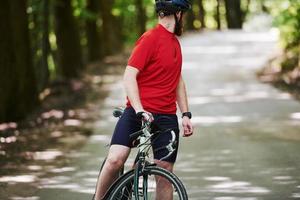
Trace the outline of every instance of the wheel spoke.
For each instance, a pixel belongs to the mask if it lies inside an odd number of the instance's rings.
[[[164,199],[183,200],[187,200],[186,192],[183,185],[179,179],[174,175],[167,171],[158,167],[150,167],[141,174],[139,176],[138,181],[139,185],[136,187],[139,196],[137,199],[141,198],[144,200]],[[123,177],[119,184],[115,187],[109,199],[131,200],[135,200],[133,189],[134,178],[134,174],[133,172]]]

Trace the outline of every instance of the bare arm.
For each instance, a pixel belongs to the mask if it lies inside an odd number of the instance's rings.
[[[179,107],[179,108],[182,113],[187,112],[189,111],[188,104],[186,89],[184,81],[181,75],[177,88],[177,103]]]
[[[139,91],[136,78],[139,72],[139,70],[133,67],[129,66],[127,66],[125,70],[124,76],[123,79],[124,84],[126,93],[129,99],[132,106],[136,112],[138,112],[143,111],[143,107],[140,100]]]
[[[190,111],[189,110],[188,105],[187,94],[185,84],[181,75],[177,88],[177,103],[179,107],[179,108],[182,113]],[[182,120],[182,124],[184,131],[183,136],[187,137],[192,135],[193,133],[193,127],[191,121],[188,117],[184,116]]]

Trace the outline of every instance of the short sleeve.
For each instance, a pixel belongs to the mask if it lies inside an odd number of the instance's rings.
[[[136,68],[140,71],[142,71],[149,62],[151,59],[153,53],[154,45],[153,41],[152,41],[150,36],[146,34],[145,36],[145,34],[141,36],[136,43],[131,55],[128,61],[128,65]]]

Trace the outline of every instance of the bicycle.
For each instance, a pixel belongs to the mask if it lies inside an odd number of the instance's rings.
[[[138,151],[134,163],[134,168],[127,172],[123,174],[123,167],[119,174],[119,178],[113,183],[106,193],[103,199],[108,200],[148,200],[155,199],[156,190],[156,186],[160,184],[160,181],[168,181],[171,185],[171,195],[170,199],[187,200],[188,198],[185,188],[183,184],[180,180],[175,174],[160,167],[159,167],[154,163],[149,162],[146,158],[148,157],[151,145],[160,134],[167,133],[171,133],[171,139],[169,144],[153,151],[158,151],[166,147],[169,153],[160,160],[163,160],[167,158],[175,151],[176,139],[175,132],[171,129],[161,130],[153,132],[151,130],[151,124],[148,122],[142,121],[142,126],[141,130],[131,134],[130,137],[132,140],[136,138]],[[113,113],[115,117],[120,117],[123,111],[120,109],[116,109]]]

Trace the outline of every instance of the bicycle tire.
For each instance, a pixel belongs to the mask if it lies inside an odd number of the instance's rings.
[[[156,188],[156,183],[155,179],[159,176],[163,178],[172,184],[173,192],[173,200],[188,200],[188,196],[184,186],[178,177],[174,174],[162,168],[155,166],[147,166],[139,176],[143,181],[142,185],[145,183],[144,178],[148,177],[146,181],[147,183],[147,194],[144,194],[145,190],[144,185],[142,188],[141,193],[137,199],[145,199],[152,200],[150,199],[155,199]],[[134,195],[133,189],[134,177],[134,170],[133,170],[121,177],[117,184],[115,185],[107,199],[112,200],[134,200],[136,199]],[[155,181],[148,181],[150,175]],[[154,184],[150,186],[149,184]]]

